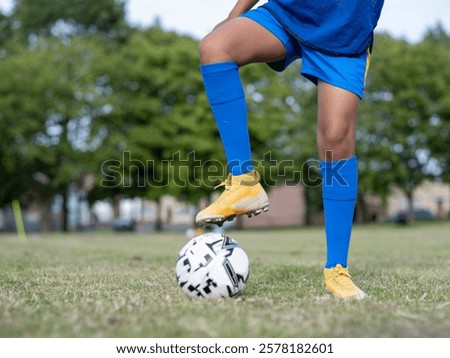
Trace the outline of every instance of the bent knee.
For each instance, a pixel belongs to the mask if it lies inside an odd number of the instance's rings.
[[[228,61],[235,61],[232,49],[228,46],[226,42],[222,40],[219,36],[215,36],[214,34],[209,34],[201,40],[199,47],[199,51],[200,63],[204,64]]]
[[[214,41],[210,40],[210,36],[205,36],[201,41],[199,45],[199,53],[200,61],[203,65],[210,62],[208,60],[212,57],[215,52],[214,48],[217,46],[214,43]]]

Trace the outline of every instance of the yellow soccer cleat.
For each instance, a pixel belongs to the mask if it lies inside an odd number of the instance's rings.
[[[245,215],[252,216],[268,210],[269,202],[267,194],[259,182],[260,178],[259,173],[254,171],[245,174],[236,176],[229,174],[225,181],[216,187],[225,186],[225,190],[219,197],[219,198],[206,208],[198,213],[196,217],[196,223],[202,225],[207,225],[214,224],[222,227],[224,222],[233,220],[236,216]]]
[[[353,282],[347,268],[343,268],[342,265],[338,264],[333,268],[327,269],[326,267],[324,270],[324,275],[325,285],[327,290],[330,294],[336,298],[341,299],[352,299],[361,300],[367,297],[367,294],[357,287]]]

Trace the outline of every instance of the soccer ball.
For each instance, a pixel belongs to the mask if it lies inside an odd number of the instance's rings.
[[[247,254],[237,241],[225,235],[218,233],[205,233],[193,238],[185,245],[181,249],[178,255],[175,268],[178,285],[183,293],[192,298],[200,298],[215,299],[240,296],[244,290],[249,276],[249,262]]]

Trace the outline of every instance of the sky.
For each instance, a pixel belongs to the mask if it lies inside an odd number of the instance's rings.
[[[158,17],[164,30],[176,31],[181,34],[186,34],[199,39],[206,35],[215,25],[226,17],[237,0],[126,0],[127,19],[131,24],[142,27],[147,27],[153,24]],[[446,32],[450,34],[450,0],[385,0],[385,3],[377,31],[385,31],[398,38],[403,38],[411,42],[417,42],[421,40],[426,29],[434,26],[439,22],[443,25]],[[13,0],[0,0],[0,10],[8,12],[12,8]],[[263,4],[267,0],[263,0],[258,4]]]

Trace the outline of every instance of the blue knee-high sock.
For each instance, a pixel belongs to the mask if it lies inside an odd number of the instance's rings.
[[[240,78],[237,64],[233,62],[222,62],[202,65],[201,64],[200,68],[204,83],[207,97],[219,130],[227,161],[228,170],[234,175],[239,175],[253,170],[250,143],[247,120],[247,109],[243,87]]]
[[[357,192],[358,180],[358,165],[356,155],[350,158],[331,162],[321,162],[323,205],[324,205],[325,225],[327,248],[327,261],[325,267],[330,268],[335,267],[338,263],[347,268],[347,261]]]

